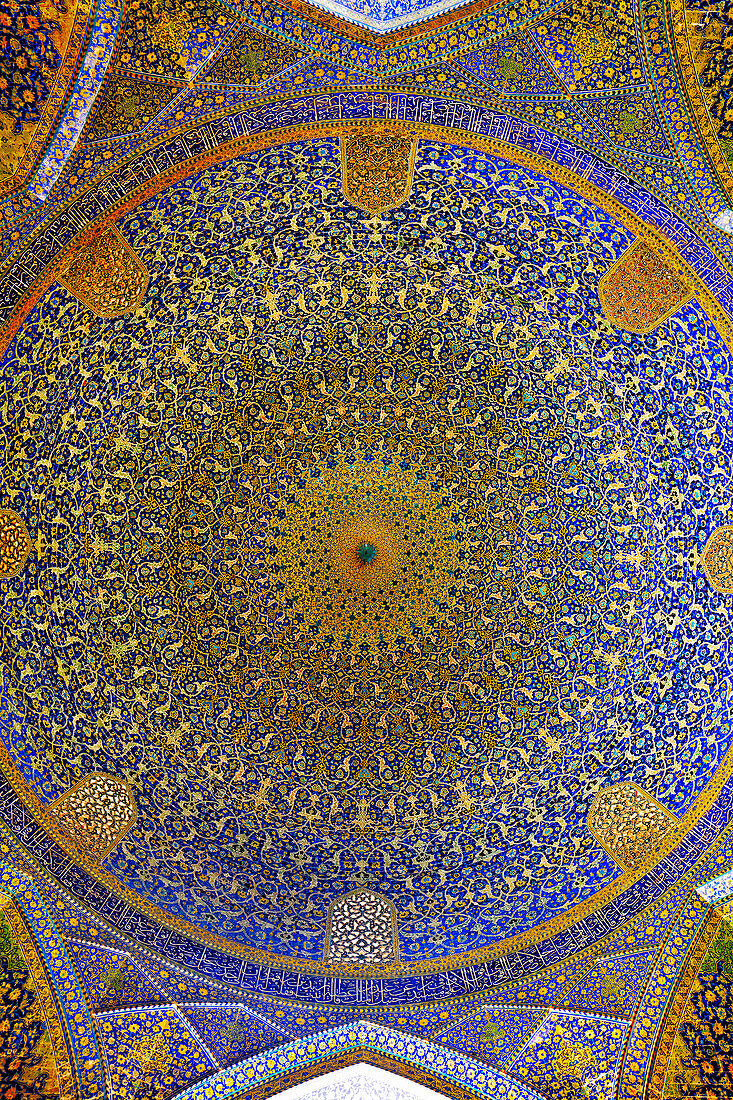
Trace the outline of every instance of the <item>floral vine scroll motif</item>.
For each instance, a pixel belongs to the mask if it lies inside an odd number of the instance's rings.
[[[714,530],[708,539],[702,554],[702,567],[709,584],[716,592],[728,594],[733,592],[733,526],[725,525]]]
[[[598,295],[605,316],[614,326],[622,330],[640,334],[651,332],[692,298],[693,288],[666,263],[661,256],[642,241],[637,239],[599,280]]]
[[[587,821],[589,830],[615,861],[627,870],[635,869],[651,854],[655,851],[677,819],[652,796],[631,781],[604,788],[597,793],[591,805]]]
[[[86,855],[98,860],[103,860],[129,831],[137,820],[137,808],[131,790],[125,781],[105,773],[93,773],[85,777],[51,805],[51,814],[65,834],[69,836]]]
[[[391,965],[398,961],[396,913],[395,906],[387,899],[369,890],[359,888],[336,899],[329,908],[325,955],[325,961],[351,965]]]
[[[370,214],[376,214],[401,206],[409,198],[412,186],[417,137],[405,130],[380,126],[360,129],[341,137],[342,178],[344,195],[349,202]]]
[[[132,248],[113,226],[76,251],[57,280],[87,308],[100,317],[112,318],[131,313],[141,301],[147,289],[149,278],[147,269]]]

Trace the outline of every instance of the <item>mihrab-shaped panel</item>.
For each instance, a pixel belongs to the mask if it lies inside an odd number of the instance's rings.
[[[105,773],[90,773],[50,805],[50,812],[63,831],[88,855],[98,860],[104,859],[134,825],[137,817],[137,808],[128,784],[123,780]]]
[[[641,240],[636,240],[599,280],[598,295],[605,316],[614,326],[622,330],[640,334],[651,332],[693,297],[693,288],[656,252]]]
[[[395,907],[389,900],[372,891],[361,888],[343,895],[335,900],[329,909],[325,956],[327,962],[355,965],[391,965],[398,961],[396,917]]]
[[[361,128],[341,137],[342,176],[344,197],[353,205],[371,214],[377,214],[400,206],[407,201],[411,193],[417,137],[404,129],[382,126]]]
[[[145,266],[132,248],[113,225],[90,242],[77,249],[57,280],[90,311],[103,318],[113,318],[132,312],[144,297],[149,281],[149,274]]]
[[[650,794],[631,782],[625,782],[601,789],[593,800],[588,815],[588,828],[613,859],[627,870],[634,870],[651,854],[656,850],[677,819]]]

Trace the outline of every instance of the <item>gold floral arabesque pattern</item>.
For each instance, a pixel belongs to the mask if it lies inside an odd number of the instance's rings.
[[[245,27],[237,35],[233,42],[206,73],[206,80],[211,83],[252,85],[260,83],[291,66],[304,56],[302,52],[296,51],[271,36],[261,34],[249,27]]]
[[[370,642],[375,653],[380,643],[392,645],[415,626],[423,636],[429,632],[429,619],[437,604],[448,604],[459,566],[459,534],[465,526],[443,506],[441,493],[431,489],[419,468],[404,470],[396,464],[388,470],[362,456],[354,461],[342,461],[308,479],[304,493],[286,497],[280,540],[286,596],[310,623],[320,620],[322,633],[344,644],[357,632],[362,644]],[[359,559],[359,546],[371,546],[375,555],[369,562]],[[325,455],[329,440],[325,437],[322,444]]]
[[[178,78],[188,75],[190,79],[223,43],[238,19],[231,10],[214,0],[131,0],[120,40],[119,64],[142,70],[146,75]]]
[[[628,675],[658,676],[659,660],[640,639],[654,627],[651,596],[661,516],[638,471],[658,419],[640,426],[635,393],[599,379],[601,370],[677,372],[698,334],[716,347],[713,327],[695,306],[648,339],[624,341],[602,324],[592,291],[600,275],[629,242],[573,195],[532,175],[454,147],[449,175],[433,146],[421,140],[411,202],[394,213],[395,234],[342,201],[337,145],[327,140],[294,146],[294,173],[283,149],[252,154],[175,186],[127,219],[124,232],[142,256],[156,255],[156,292],[127,320],[108,327],[71,308],[63,291],[53,292],[8,359],[10,371],[25,357],[32,370],[23,398],[32,412],[46,378],[48,345],[68,347],[79,374],[65,376],[64,467],[50,486],[41,464],[24,501],[53,515],[75,497],[78,433],[71,411],[97,433],[91,472],[84,460],[85,517],[63,540],[53,565],[86,559],[84,658],[33,666],[18,646],[7,653],[20,730],[49,802],[62,776],[85,774],[86,739],[98,737],[102,768],[135,773],[143,827],[110,858],[114,871],[136,883],[169,881],[159,904],[266,951],[286,949],[321,963],[328,904],[353,886],[360,863],[398,905],[403,958],[478,948],[506,922],[514,930],[540,918],[545,880],[552,880],[554,911],[585,898],[617,873],[585,827],[591,795],[568,784],[561,795],[539,782],[554,767],[576,777],[591,736],[599,774],[620,782],[639,760],[654,760],[656,785],[691,734],[685,715],[666,725],[663,745],[642,725],[627,742],[632,761],[612,755],[632,707]],[[414,482],[426,498],[439,494],[444,513],[416,532],[416,547],[438,573],[446,526],[464,555],[455,583],[427,616],[408,606],[393,645],[360,626],[338,638],[292,600],[291,578],[311,572],[287,548],[295,510],[348,459]],[[209,266],[187,272],[174,233],[160,235],[160,218],[184,229]],[[468,915],[459,935],[430,923],[430,912],[451,904]],[[58,570],[59,607],[77,597],[72,566]],[[562,848],[571,836],[581,855],[572,880],[564,878]],[[13,606],[20,618],[34,615],[33,598],[18,584]],[[258,893],[238,896],[243,855]],[[536,880],[532,838],[543,845],[549,865]],[[686,779],[675,776],[668,804],[684,804]],[[37,699],[59,718],[41,728]],[[477,896],[475,868],[481,863],[488,887]],[[425,842],[434,823],[447,840]],[[577,225],[554,215],[572,206]],[[263,198],[248,189],[253,171]],[[155,777],[143,770],[155,753]],[[45,435],[34,439],[44,460]]]
[[[95,113],[87,132],[89,141],[102,140],[118,135],[142,131],[178,94],[184,85],[170,81],[142,81],[138,74],[122,74],[113,76],[95,108]]]

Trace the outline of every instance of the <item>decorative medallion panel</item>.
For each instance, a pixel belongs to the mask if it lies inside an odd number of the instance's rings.
[[[136,820],[136,807],[127,783],[112,776],[101,773],[86,776],[68,792],[52,804],[51,811],[59,825],[84,852],[99,860],[104,859],[130,829]]]
[[[100,317],[113,318],[132,312],[142,299],[147,288],[149,276],[144,265],[116,228],[112,226],[75,253],[69,264],[58,278],[59,282],[87,308]]]
[[[417,143],[417,138],[403,129],[375,128],[358,129],[341,139],[343,184],[344,195],[353,205],[369,213],[376,214],[399,206],[406,202],[410,194]]]
[[[733,593],[733,526],[724,525],[715,529],[711,534],[705,546],[702,556],[702,566],[708,582],[715,591],[726,594]]]
[[[602,277],[599,283],[598,292],[605,316],[616,328],[641,334],[652,331],[693,297],[692,287],[671,269],[669,265],[652,249],[642,241],[637,240]]]
[[[623,868],[632,869],[639,865],[659,844],[675,823],[675,818],[649,794],[634,784],[627,782],[603,789],[595,796],[588,815],[588,827],[595,837]]]
[[[18,575],[23,569],[31,549],[31,540],[25,523],[21,516],[11,509],[1,509],[0,514],[0,580],[8,580]]]

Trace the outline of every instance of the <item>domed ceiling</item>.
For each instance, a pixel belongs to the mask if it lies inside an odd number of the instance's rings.
[[[605,898],[632,880],[587,828],[588,813],[599,790],[630,781],[659,801],[672,837],[677,818],[692,823],[729,747],[730,725],[723,704],[729,673],[723,602],[700,570],[700,554],[728,504],[729,407],[721,389],[729,354],[707,298],[677,278],[684,303],[662,327],[637,335],[608,323],[597,285],[636,238],[618,216],[539,172],[468,148],[419,140],[406,202],[374,215],[345,200],[338,140],[328,138],[250,153],[169,186],[122,218],[116,226],[150,275],[138,308],[117,320],[96,317],[58,284],[43,295],[8,348],[5,362],[8,507],[23,517],[34,542],[26,568],[7,584],[5,745],[9,759],[41,803],[51,804],[89,772],[125,777],[137,803],[137,821],[104,863],[108,881],[149,912],[244,948],[323,963],[328,907],[348,890],[367,885],[394,903],[402,964],[466,956]]]
[[[0,1093],[23,1100],[259,1099],[361,1061],[459,1100],[697,1100],[730,1100],[729,1025],[733,1008],[733,873],[731,371],[733,340],[733,139],[727,103],[733,14],[688,0],[513,2],[297,0],[0,0],[0,630]]]

